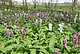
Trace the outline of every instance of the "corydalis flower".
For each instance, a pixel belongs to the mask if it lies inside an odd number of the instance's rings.
[[[69,22],[69,15],[67,13],[66,18],[66,22]]]
[[[10,16],[12,16],[12,9],[10,12]]]
[[[2,20],[2,16],[0,16],[0,23]]]
[[[49,30],[52,31],[52,20],[50,20],[49,25]]]
[[[24,40],[25,33],[26,29],[26,27],[22,27],[22,39]]]
[[[36,15],[36,10],[33,10],[32,12],[32,16]]]
[[[36,16],[37,20],[39,16],[39,13],[37,13]]]
[[[55,50],[53,54],[58,54],[60,53],[56,51]]]
[[[19,19],[17,18],[16,17],[15,22],[18,23]]]
[[[66,16],[67,12],[65,10],[63,14],[65,15],[63,16]]]
[[[59,26],[60,27],[59,30],[62,34],[63,30],[64,22],[63,24],[61,20]]]
[[[12,29],[8,29],[10,30],[7,30],[7,35],[8,37],[12,36],[13,32]]]
[[[30,14],[27,13],[27,18],[30,19]]]
[[[4,30],[6,31],[8,26],[7,23],[4,23]]]
[[[14,14],[12,17],[12,20],[15,20]]]
[[[6,22],[7,23],[11,22],[10,21],[8,17],[5,18]]]
[[[65,49],[68,43],[68,40],[65,36],[64,39],[64,45]]]
[[[73,41],[74,43],[78,43],[78,34],[74,34],[73,37]]]
[[[17,26],[15,26],[16,30],[15,28],[15,33],[17,33],[17,35],[20,31],[19,27]]]

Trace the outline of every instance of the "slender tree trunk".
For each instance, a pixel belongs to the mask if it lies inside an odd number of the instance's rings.
[[[34,9],[36,9],[36,0],[34,0]]]
[[[4,4],[5,7],[5,0],[3,0]]]
[[[12,6],[12,0],[9,1],[10,9]]]
[[[77,0],[72,0],[72,10],[74,13],[76,8],[77,2]]]
[[[24,0],[23,1],[23,11],[24,9]]]
[[[27,8],[28,4],[27,6],[27,0],[25,0],[26,6]]]

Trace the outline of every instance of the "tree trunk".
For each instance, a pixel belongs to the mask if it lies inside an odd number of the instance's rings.
[[[27,8],[27,0],[25,0],[26,6]]]
[[[12,0],[9,1],[10,9],[12,6]]]
[[[72,10],[74,13],[76,8],[77,2],[77,0],[72,0]]]
[[[34,9],[36,9],[36,0],[34,0]]]

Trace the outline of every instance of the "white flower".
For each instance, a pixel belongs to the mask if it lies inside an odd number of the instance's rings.
[[[76,23],[76,21],[78,14],[76,14],[74,19],[74,23]]]
[[[42,23],[42,19],[40,19],[40,23]]]
[[[17,13],[14,14],[17,15]]]
[[[37,18],[35,24],[38,25],[38,20]]]
[[[10,9],[7,10],[10,11]]]
[[[63,30],[62,32],[64,23],[60,23],[59,26],[59,30],[62,34]]]
[[[21,12],[24,13],[24,11]]]
[[[4,10],[7,11],[7,9]]]
[[[52,25],[53,24],[49,23],[49,30],[52,31]]]

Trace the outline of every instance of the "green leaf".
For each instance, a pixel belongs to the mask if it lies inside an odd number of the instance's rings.
[[[29,54],[26,52],[24,52],[24,54]]]
[[[36,54],[36,49],[30,49],[30,54]]]
[[[72,49],[70,48],[72,47],[68,46],[65,48],[69,51]]]
[[[54,37],[51,37],[50,41],[49,42],[49,47],[52,52],[54,51],[55,40]]]
[[[8,51],[12,50],[12,46],[9,46],[5,47],[5,50]]]
[[[11,51],[11,54],[18,54],[15,52]]]
[[[60,39],[61,43],[61,49],[63,49],[63,37]]]
[[[48,54],[50,53],[46,50],[44,49],[46,48],[40,48],[39,52],[40,51],[46,53],[44,54]]]
[[[39,54],[43,54],[41,51]]]

